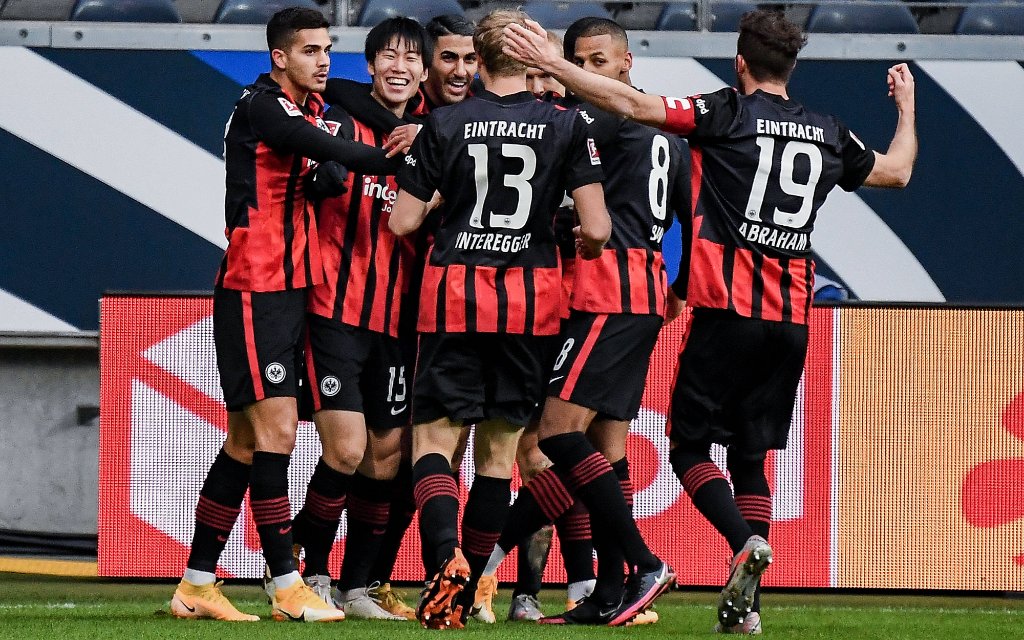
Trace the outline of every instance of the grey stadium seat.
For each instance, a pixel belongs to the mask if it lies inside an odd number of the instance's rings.
[[[398,16],[404,16],[414,18],[422,24],[425,24],[435,17],[442,15],[464,15],[464,8],[455,0],[366,0],[361,8],[357,25],[372,27],[387,19]]]
[[[78,0],[71,12],[70,19],[76,21],[113,22],[181,23],[181,18],[179,13],[171,0]]]
[[[958,34],[983,35],[1024,35],[1024,4],[988,5],[979,4],[966,7],[961,15],[954,32]]]
[[[534,20],[546,29],[565,29],[577,20],[586,17],[612,18],[611,14],[600,4],[595,2],[557,2],[535,1],[523,5],[523,10]]]
[[[879,2],[878,4],[820,4],[813,9],[809,17],[806,31],[814,33],[884,33],[902,34],[919,33],[920,29],[914,16],[906,6],[896,3]]]
[[[323,13],[321,7],[312,0],[223,0],[220,5],[214,17],[214,23],[239,24],[261,24],[265,25],[276,12],[282,9],[296,6],[306,8],[316,9]]]
[[[711,7],[712,19],[711,30],[718,32],[733,32],[738,31],[739,21],[743,14],[758,9],[754,3],[722,1],[724,2],[712,2]],[[667,3],[662,10],[655,28],[661,30],[691,31],[696,29],[696,11],[694,3]]]

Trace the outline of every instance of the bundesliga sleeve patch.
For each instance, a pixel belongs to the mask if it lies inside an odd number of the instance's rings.
[[[590,161],[592,165],[601,165],[601,161],[600,159],[598,150],[594,140],[591,138],[587,138],[587,144],[589,155]]]
[[[290,116],[302,116],[302,111],[294,104],[290,101],[283,97],[279,97],[278,101],[281,105],[286,113]]]

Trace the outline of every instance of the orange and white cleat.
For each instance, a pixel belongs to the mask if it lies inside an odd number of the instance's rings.
[[[176,617],[188,619],[210,619],[243,622],[254,622],[259,620],[259,616],[242,613],[230,602],[220,589],[222,582],[211,583],[202,585],[196,585],[183,579],[179,584],[170,603],[171,613]]]
[[[332,603],[327,602],[303,581],[299,581],[289,587],[276,589],[272,605],[272,617],[279,621],[328,622],[340,621],[345,619],[345,614]]]

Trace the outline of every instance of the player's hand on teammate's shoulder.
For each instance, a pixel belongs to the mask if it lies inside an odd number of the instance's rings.
[[[603,242],[588,241],[582,233],[582,227],[579,225],[573,228],[573,232],[576,237],[576,246],[577,252],[583,259],[588,260],[596,259],[602,254],[605,243]]]
[[[392,131],[384,145],[386,153],[386,157],[390,158],[400,153],[407,154],[411,146],[422,125],[414,124],[405,124],[397,127]]]
[[[887,79],[889,91],[888,95],[894,98],[897,108],[903,112],[913,112],[914,108],[915,89],[914,78],[907,63],[900,63],[889,68],[887,74]]]

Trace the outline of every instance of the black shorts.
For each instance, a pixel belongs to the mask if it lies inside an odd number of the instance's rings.
[[[514,425],[525,426],[538,402],[543,398],[547,369],[545,340],[539,336],[490,333],[422,333],[420,337],[419,355],[414,387],[413,423],[420,424],[444,418],[469,424],[489,419],[503,419]]]
[[[563,326],[559,348],[550,373],[547,395],[597,411],[601,418],[628,421],[636,417],[642,400],[651,355],[664,321],[661,316],[630,314],[598,314],[573,310]]]
[[[758,457],[771,449],[782,449],[786,447],[798,385],[802,374],[808,346],[808,327],[804,325],[747,318],[728,311],[699,309],[694,312],[680,353],[670,410],[670,439],[680,444],[704,445],[712,442],[736,447],[741,456]]]
[[[249,405],[269,397],[296,397],[305,325],[306,289],[300,289],[272,292],[252,292],[218,288],[214,292],[214,338],[218,367],[227,411],[240,411]]]
[[[327,410],[341,410],[358,412],[364,415],[367,427],[373,429],[389,429],[408,425],[410,417],[409,385],[412,379],[411,371],[405,364],[399,339],[385,334],[344,324],[336,320],[310,314],[308,318],[308,345],[306,365],[314,411]]]

